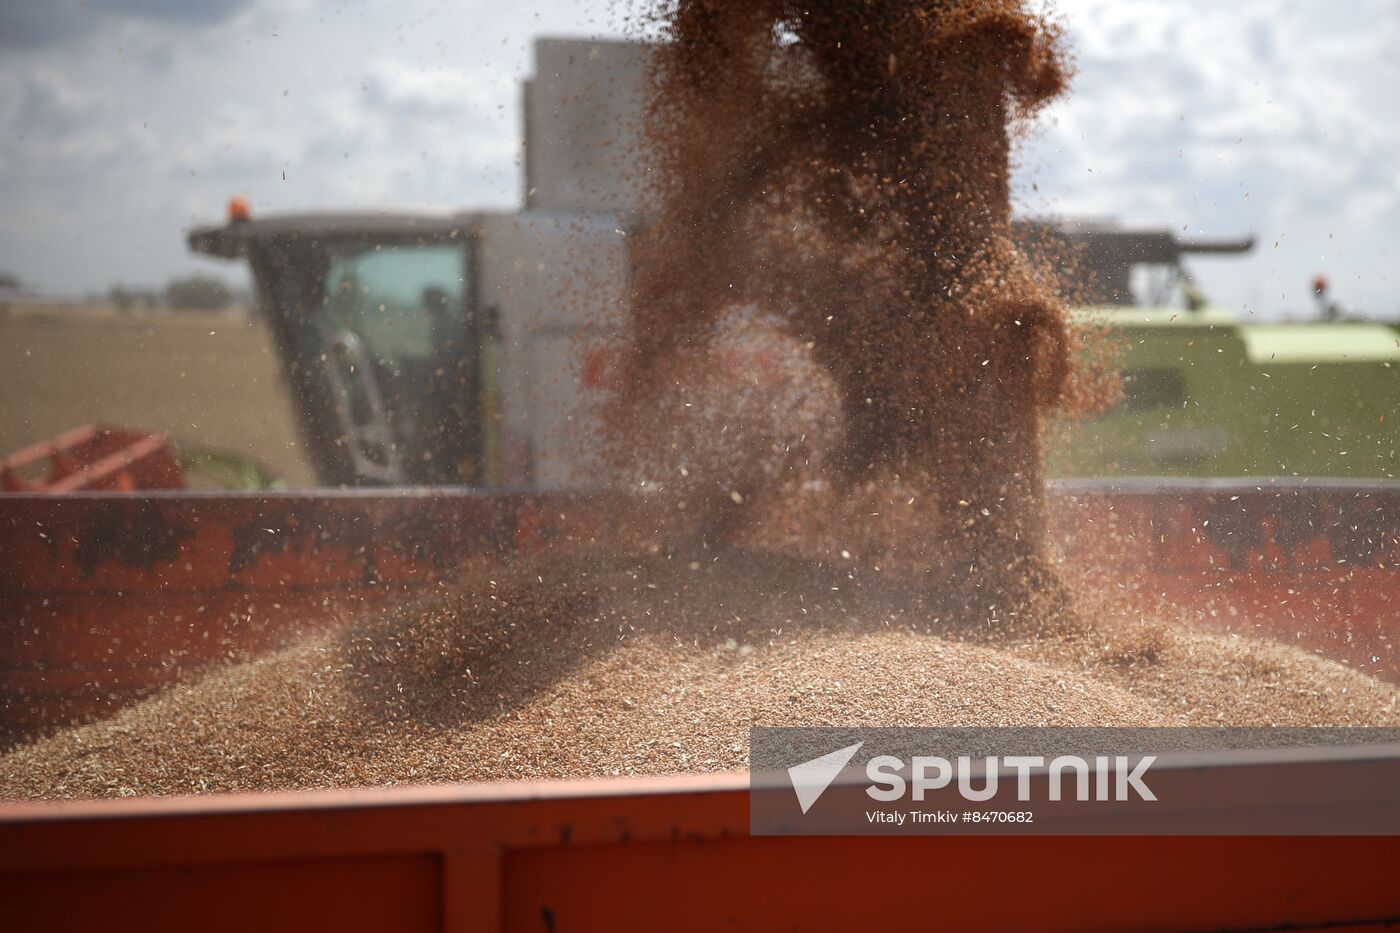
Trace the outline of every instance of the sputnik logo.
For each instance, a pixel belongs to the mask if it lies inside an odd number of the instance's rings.
[[[863,745],[863,741],[788,768],[788,774],[804,816]]]

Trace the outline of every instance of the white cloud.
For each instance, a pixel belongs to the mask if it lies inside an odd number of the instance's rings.
[[[102,288],[115,279],[157,281],[196,262],[183,247],[182,228],[216,219],[230,194],[248,193],[259,211],[353,207],[445,210],[515,203],[519,194],[519,89],[534,35],[617,31],[613,7],[553,0],[528,6],[425,0],[353,5],[214,2],[202,14],[218,28],[161,16],[158,2],[116,0],[95,9],[63,1],[86,17],[58,24],[84,26],[0,60],[0,265],[57,292]],[[1320,268],[1331,273],[1343,302],[1391,314],[1400,312],[1400,285],[1388,275],[1400,237],[1400,174],[1392,170],[1400,143],[1400,23],[1392,0],[1332,4],[1197,0],[1075,0],[1061,3],[1081,65],[1073,94],[1048,112],[1045,129],[1026,149],[1021,185],[1028,209],[1105,215],[1203,233],[1257,232],[1265,243],[1253,257],[1205,263],[1203,280],[1218,298],[1271,311],[1306,308],[1305,277]]]
[[[1077,0],[1061,5],[1079,54],[1080,72],[1071,96],[1050,110],[1051,124],[1028,153],[1043,202],[1063,213],[1113,214],[1127,221],[1223,234],[1255,231],[1265,241],[1251,258],[1211,262],[1207,286],[1228,303],[1274,311],[1307,309],[1306,278],[1324,269],[1346,288],[1336,296],[1350,305],[1392,315],[1400,312],[1400,292],[1388,272],[1400,234],[1400,175],[1389,169],[1400,146],[1400,106],[1392,89],[1400,86],[1400,21],[1390,0],[1335,5],[1247,1],[1225,4],[1200,0],[1122,4],[1105,0]]]

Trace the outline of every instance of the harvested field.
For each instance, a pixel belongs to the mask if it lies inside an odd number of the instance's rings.
[[[83,797],[732,770],[746,768],[751,725],[1400,726],[1400,690],[1332,662],[1280,645],[1197,633],[1105,612],[1100,622],[1028,634],[1012,627],[932,622],[931,603],[918,592],[881,576],[749,552],[720,555],[578,558],[533,561],[464,583],[459,591],[369,617],[339,634],[318,637],[269,657],[227,669],[122,711],[109,720],[64,732],[0,758],[0,797]]]
[[[167,433],[186,450],[210,448],[252,458],[293,486],[311,486],[315,478],[299,441],[289,394],[281,378],[281,367],[266,324],[246,313],[216,314],[153,312],[120,313],[100,307],[58,310],[17,307],[0,316],[0,453],[6,453],[86,423],[94,422]]]

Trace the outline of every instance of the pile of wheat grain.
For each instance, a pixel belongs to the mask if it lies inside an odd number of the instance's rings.
[[[1055,631],[1028,632],[1018,625],[937,617],[936,601],[882,573],[747,552],[626,559],[613,555],[535,561],[468,580],[454,593],[373,615],[343,633],[323,636],[140,703],[103,722],[68,730],[0,758],[0,797],[78,797],[732,770],[746,768],[751,725],[1400,725],[1400,690],[1338,665],[1285,646],[1188,632],[1119,614]]]

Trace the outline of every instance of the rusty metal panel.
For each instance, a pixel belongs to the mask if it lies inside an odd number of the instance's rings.
[[[1363,863],[1400,854],[1395,840],[1365,844],[1329,838],[1313,846],[1302,839],[1113,839],[1078,837],[1054,839],[935,838],[931,840],[827,838],[697,839],[576,849],[558,847],[523,850],[507,856],[506,930],[713,930],[717,929],[860,930],[932,928],[963,931],[1198,931],[1291,929],[1296,922],[1319,925],[1400,917],[1395,897],[1380,892],[1390,881]]]
[[[935,924],[943,929],[1148,930],[1254,930],[1378,923],[1400,919],[1400,888],[1392,883],[1400,837],[1358,837],[749,837],[747,784],[742,774],[662,778],[0,806],[0,903],[30,929],[222,929],[239,919],[261,930],[337,929],[550,930],[868,929]]]
[[[1389,481],[1231,480],[1093,480],[1052,483],[1050,528],[1075,567],[1144,611],[1167,609],[1207,629],[1271,638],[1311,650],[1387,679],[1400,680],[1400,483]]]
[[[5,922],[13,930],[140,930],[146,933],[203,931],[298,930],[386,930],[429,933],[442,929],[442,859],[425,853],[420,855],[253,861],[212,866],[173,865],[145,866],[113,871],[76,872],[70,875],[18,874],[0,881],[0,898],[7,904]]]

